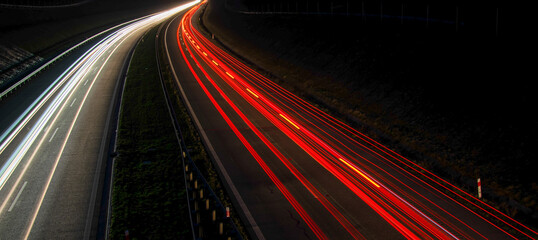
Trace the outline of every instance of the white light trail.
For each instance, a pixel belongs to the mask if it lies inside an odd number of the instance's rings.
[[[79,58],[48,87],[17,119],[0,137],[0,156],[18,135],[50,99],[57,93],[55,97],[31,128],[4,164],[0,170],[0,191],[14,171],[35,141],[37,137],[41,134],[47,124],[62,103],[73,93],[75,88],[84,76],[92,72],[95,67],[97,59],[101,58],[107,50],[115,49],[114,45],[122,41],[131,33],[139,29],[147,29],[149,27],[161,22],[175,14],[181,11],[191,7],[201,1],[197,0],[160,13],[151,15],[131,21],[125,26],[109,35],[94,45]],[[60,93],[56,92],[61,88]]]

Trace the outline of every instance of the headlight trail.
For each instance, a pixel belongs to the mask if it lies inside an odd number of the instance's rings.
[[[27,124],[45,104],[62,86],[66,82],[71,79],[75,79],[65,86],[37,122],[26,136],[22,142],[8,159],[0,171],[0,191],[5,183],[13,171],[18,165],[20,161],[37,136],[43,129],[46,122],[50,117],[52,113],[56,111],[60,102],[64,100],[68,92],[72,90],[80,73],[78,70],[88,62],[95,61],[95,51],[103,52],[96,47],[106,41],[110,36],[99,42],[91,48],[79,58],[48,87],[25,111],[11,126],[5,134],[10,130],[10,133],[0,146],[0,155],[6,148],[18,135]]]
[[[134,32],[140,29],[146,29],[165,20],[177,13],[190,7],[200,1],[193,1],[175,8],[155,14],[153,14],[116,26],[121,28],[111,33],[95,44],[72,64],[42,93],[37,98],[0,137],[0,156],[2,156],[9,145],[13,143],[15,138],[21,137],[21,141],[13,149],[0,171],[0,191],[39,136],[51,130],[47,128],[52,117],[62,111],[67,99],[72,95],[81,82],[92,70],[97,68],[101,69],[112,55],[120,44]],[[32,121],[35,121],[28,132],[23,136],[19,136],[23,129]],[[98,68],[98,60],[102,58],[108,59]],[[38,116],[37,120],[34,119],[44,106],[48,106]],[[2,204],[0,210],[0,214],[5,206],[7,201]],[[10,197],[13,191],[9,191],[8,198]],[[97,77],[92,80],[92,84],[96,81]],[[27,164],[30,164],[32,157]],[[23,172],[19,178],[25,173]]]
[[[129,21],[107,29],[102,31],[71,47],[38,68],[29,74],[7,89],[0,93],[0,100],[10,92],[34,76],[39,73],[44,69],[73,50],[102,35],[114,29],[137,21],[154,15],[155,14],[150,15],[135,19]],[[6,134],[3,134],[0,138],[0,142],[2,142]],[[8,132],[10,131],[5,131]]]
[[[53,177],[63,152],[80,113],[81,110],[85,102],[95,83],[101,72],[106,65],[110,58],[123,41],[137,29],[135,28],[128,28],[124,29],[122,34],[118,35],[116,39],[121,42],[116,44],[113,42],[109,43],[111,47],[115,45],[115,46],[99,69],[92,81],[82,100],[82,102],[76,113],[73,121],[70,126],[68,130],[67,136],[63,142],[61,147],[48,178],[45,184],[45,189],[43,190],[29,224],[26,231],[24,239],[28,238],[30,234],[40,209]],[[31,162],[37,151],[37,148],[30,158]],[[59,112],[53,120],[51,126],[59,116]],[[65,100],[62,108],[66,106],[69,103]],[[105,44],[106,48],[108,49],[109,44]],[[20,175],[22,177],[24,173]],[[80,84],[80,81],[77,82]],[[1,214],[1,208],[0,211]]]
[[[353,228],[346,218],[333,208],[331,202],[319,196],[319,192],[250,121],[236,106],[219,85],[223,82],[288,137],[383,218],[406,238],[437,239],[463,239],[488,238],[482,231],[443,206],[450,204],[480,220],[482,224],[509,238],[525,237],[534,238],[538,233],[420,166],[384,146],[286,90],[250,68],[215,45],[192,26],[192,16],[197,8],[193,8],[185,15],[177,31],[177,42],[184,60],[208,97],[214,99],[188,61],[193,61],[211,85],[242,120],[271,151],[277,156],[312,195],[316,196],[323,205],[346,229],[350,235],[356,238],[362,238],[359,232]],[[303,211],[293,198],[288,198],[304,220],[308,223],[308,214]],[[222,80],[217,83],[208,75],[208,69],[217,74]],[[308,225],[316,234],[322,231],[313,224]],[[234,131],[244,145],[249,145],[238,132]],[[431,200],[430,196],[441,199],[443,204]],[[225,119],[226,112],[218,110]],[[212,101],[216,108],[220,108],[217,102]],[[264,159],[256,159],[261,165]],[[204,67],[197,59],[204,61]],[[226,122],[233,128],[233,123]],[[421,187],[421,192],[414,188]]]

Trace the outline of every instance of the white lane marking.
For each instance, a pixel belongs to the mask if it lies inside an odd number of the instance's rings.
[[[57,132],[59,128],[56,128],[54,132],[48,142],[51,142]]]
[[[88,80],[86,80],[84,84],[84,87],[88,82]]]
[[[173,62],[170,55],[170,51],[168,49],[167,41],[164,41],[166,51],[168,60],[171,67],[172,73],[175,80],[178,85],[181,95],[182,95],[188,110],[192,115],[193,120],[197,126],[205,142],[208,146],[208,150],[214,158],[218,166],[221,171],[226,182],[230,188],[232,193],[235,197],[237,201],[239,206],[245,215],[255,234],[257,238],[261,240],[265,240],[265,237],[262,232],[240,194],[235,186],[217,154],[216,153],[210,141],[209,140],[205,131],[202,127],[200,122],[197,116],[194,112],[192,106],[186,97],[186,95],[173,66]],[[167,39],[167,33],[171,22],[170,22],[167,27],[165,31],[165,39]]]
[[[26,233],[22,239],[28,239],[29,236],[35,222],[37,216],[39,212],[45,196],[48,190],[49,186],[58,164],[61,156],[69,138],[72,130],[77,120],[82,107],[95,82],[95,80],[100,73],[98,72],[96,76],[92,81],[86,94],[82,100],[77,112],[75,115],[73,122],[67,132],[67,136],[64,141],[60,151],[55,161],[52,169],[44,189],[38,201],[37,206],[31,219],[27,225]],[[127,29],[138,29],[147,26],[151,23],[142,22],[146,24],[139,27],[135,24]],[[132,33],[126,34],[122,34],[124,38],[116,47],[116,49],[119,45],[133,34],[133,32],[129,30]],[[200,1],[199,1],[192,2],[186,5],[182,5],[179,7],[186,8],[191,6]],[[183,9],[174,8],[172,13],[169,11],[164,13],[168,13],[172,14]],[[102,66],[99,71],[101,71],[104,66],[108,60],[112,55],[109,56]],[[32,155],[30,159],[33,159],[37,152],[37,148]],[[58,116],[52,121],[55,122]],[[87,239],[90,237],[85,237],[82,239]],[[90,236],[85,233],[84,236]],[[66,104],[61,107],[63,108]],[[102,56],[102,54],[99,55]]]
[[[27,182],[26,180],[16,196],[13,202],[8,210],[8,212],[11,212],[17,201],[27,184]]]
[[[72,107],[74,103],[75,103],[77,99],[75,98],[71,104],[70,107]]]

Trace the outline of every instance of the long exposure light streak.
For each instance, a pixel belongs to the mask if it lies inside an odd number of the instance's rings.
[[[195,72],[188,60],[182,48],[180,48],[183,57],[187,65],[202,88],[212,103],[219,112],[226,122],[230,127],[236,136],[240,139],[243,144],[260,165],[262,168],[277,187],[283,194],[287,200],[288,200],[314,233],[319,239],[327,239],[326,235],[322,232],[318,225],[313,221],[309,215],[303,208],[300,204],[293,196],[284,185],[276,176],[250,144],[241,133],[209,92],[198,76]]]
[[[1,169],[0,182],[0,192],[24,158],[25,163],[23,168],[17,171],[18,176],[15,180],[10,182],[10,189],[0,207],[0,214],[2,214],[26,172],[26,171],[42,148],[44,142],[50,138],[49,143],[57,133],[58,128],[53,128],[61,114],[75,103],[75,100],[69,101],[78,89],[89,84],[74,116],[69,125],[66,136],[62,136],[60,149],[55,159],[51,159],[52,169],[42,169],[48,172],[48,177],[40,184],[44,186],[38,197],[36,205],[32,209],[32,214],[24,232],[24,240],[29,237],[46,195],[69,138],[81,111],[95,83],[99,80],[102,71],[120,46],[135,33],[140,33],[161,22],[177,13],[198,3],[198,0],[160,13],[147,16],[125,24],[120,24],[122,27],[106,36],[92,46],[64,71],[26,110],[11,126],[9,133],[5,132],[2,136],[3,140],[0,146],[0,158],[3,154],[10,153],[9,157]],[[26,156],[31,149],[33,149],[31,156]],[[52,136],[48,134],[54,129]],[[13,203],[19,198],[19,193]],[[16,143],[16,146],[8,146]],[[26,134],[21,136],[21,132]]]
[[[160,22],[176,13],[191,7],[200,1],[194,1],[158,14],[153,14],[146,17],[140,18],[135,21],[129,22],[130,24],[112,33],[95,44],[64,71],[17,119],[1,136],[0,151],[1,155],[6,148],[37,113],[60,88],[64,87],[34,125],[2,167],[0,171],[0,191],[6,182],[34,142],[37,137],[42,131],[54,112],[58,110],[59,104],[65,100],[68,94],[72,91],[81,77],[91,71],[92,67],[96,60],[108,50],[107,46],[125,37],[127,33],[135,30],[140,27]]]
[[[328,164],[326,158],[319,154],[314,153],[317,151],[303,141],[294,133],[289,132],[284,128],[278,127],[283,131],[307,152],[322,165],[342,181],[347,183],[346,185],[373,208],[377,212],[399,231],[405,236],[412,238],[416,238],[415,232],[423,236],[423,237],[429,235],[429,234],[413,226],[406,226],[399,221],[408,222],[401,214],[397,213],[395,208],[391,207],[387,204],[381,204],[385,207],[381,207],[378,203],[380,201],[375,201],[369,197],[362,191],[358,189],[356,184],[352,184],[345,176],[340,174],[338,170]],[[414,219],[421,222],[422,226],[437,237],[446,236],[453,236],[453,235],[428,218],[424,218],[422,213],[415,209],[409,208],[409,204],[401,204],[394,207],[406,209],[404,212],[412,215]],[[273,104],[264,99],[266,104],[272,109],[279,113],[280,116],[297,129],[308,135],[308,139],[314,140],[321,147],[336,157],[341,159],[341,156],[323,141],[309,131],[301,128],[298,124],[292,121],[287,117],[283,115],[283,111],[281,110]],[[216,64],[216,66],[221,66],[225,75],[227,75],[228,70],[222,63]],[[265,113],[264,115],[274,123],[276,122],[271,114]],[[258,105],[257,106],[258,111],[265,112],[265,108]],[[353,167],[353,171],[359,171],[357,167]],[[361,172],[361,176],[365,176],[367,174]],[[387,192],[379,192],[382,194],[387,195]],[[392,211],[392,215],[388,213],[387,210]],[[373,182],[371,178],[365,177],[367,179]],[[395,199],[393,195],[387,197]],[[213,64],[214,63],[219,61],[212,60]],[[276,124],[278,126],[282,125]]]
[[[55,160],[52,168],[45,184],[45,188],[42,193],[38,200],[37,206],[34,211],[29,224],[26,230],[24,239],[28,238],[30,234],[38,214],[51,182],[53,177],[55,173],[59,162],[72,131],[76,123],[83,106],[86,101],[88,96],[106,64],[120,45],[134,32],[136,26],[133,26],[133,28],[130,27],[123,29],[124,34],[119,34],[115,37],[119,43],[112,42],[105,45],[106,47],[111,46],[115,46],[103,63],[92,80],[90,85],[87,90],[83,98],[79,107],[76,112],[75,116],[68,130],[67,136],[62,143],[60,150]],[[37,152],[35,150],[30,159],[30,163]],[[51,127],[59,116],[59,112],[56,117],[52,122]],[[69,103],[65,100],[62,108],[66,106]],[[77,82],[80,84],[80,81]]]
[[[281,154],[248,119],[234,104],[220,88],[219,84],[225,83],[230,87],[249,104],[291,139],[301,148],[351,190],[404,236],[408,238],[437,239],[448,239],[463,238],[467,239],[488,238],[483,232],[461,217],[466,214],[455,213],[445,208],[446,204],[452,205],[473,215],[482,222],[509,238],[527,237],[534,238],[538,233],[427,170],[386,147],[279,86],[250,68],[215,45],[192,26],[192,16],[197,7],[186,14],[178,29],[178,46],[182,53],[185,62],[194,61],[206,78],[232,108],[256,134],[277,156]],[[317,188],[309,183],[293,166],[285,163],[287,159],[279,157],[312,195],[317,196]],[[222,79],[218,84],[206,73],[205,65]],[[427,196],[434,196],[444,202],[439,203]],[[185,57],[182,46],[185,46],[190,58]],[[324,206],[329,210],[331,203],[327,202]],[[334,217],[338,219],[338,213],[332,212]],[[197,59],[201,59],[206,65],[199,63]],[[347,220],[340,221],[344,226]]]
[[[140,20],[154,15],[155,14],[153,14],[146,16],[135,19],[129,21],[107,29],[100,32],[71,47],[55,57],[50,60],[46,63],[39,67],[10,87],[3,91],[0,95],[0,100],[9,93],[25,82],[39,73],[44,69],[50,65],[71,52],[75,49],[112,30],[117,28]],[[0,142],[2,142],[5,136],[5,133],[0,136]],[[4,132],[10,132],[9,130]]]
[[[357,168],[347,161],[341,158],[338,159],[343,162],[345,164],[351,168],[356,172],[358,173],[370,182],[375,186],[379,188],[380,186],[375,182],[363,173]]]

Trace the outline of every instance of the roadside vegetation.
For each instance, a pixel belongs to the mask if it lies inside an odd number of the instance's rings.
[[[158,73],[155,57],[154,39],[156,32],[156,28],[147,33],[138,44],[132,58],[127,75],[122,100],[117,142],[117,155],[114,165],[112,202],[111,239],[125,239],[125,231],[129,232],[130,239],[188,239],[192,236],[186,198],[180,150],[168,112]]]

